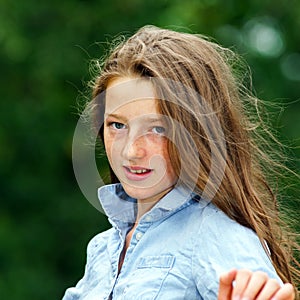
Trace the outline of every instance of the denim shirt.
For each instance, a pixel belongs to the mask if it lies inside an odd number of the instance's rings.
[[[135,220],[136,208],[136,203],[133,198],[127,197],[120,184],[105,186],[99,189],[98,193],[102,206],[110,221],[112,228],[95,236],[89,243],[87,249],[87,261],[83,278],[76,285],[66,290],[63,300],[102,300],[106,299],[119,300],[145,300],[149,299],[166,300],[186,299],[190,300],[199,299],[217,299],[219,280],[221,274],[233,268],[246,268],[254,271],[259,270],[266,272],[271,278],[275,278],[281,282],[273,267],[256,234],[251,230],[228,218],[225,214],[212,204],[191,193],[180,187],[175,188],[161,199],[154,207],[141,218],[128,247],[122,267],[118,275],[118,264],[127,232],[131,229]]]

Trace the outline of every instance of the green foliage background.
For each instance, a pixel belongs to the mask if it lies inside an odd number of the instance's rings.
[[[254,84],[258,96],[270,102],[288,104],[283,112],[272,119],[273,126],[279,129],[281,139],[295,147],[292,155],[295,171],[299,170],[300,147],[299,96],[300,68],[300,1],[260,0],[247,1],[233,0],[159,0],[155,1],[139,0],[92,1],[76,0],[53,1],[33,0],[22,1],[0,0],[0,63],[1,75],[0,110],[0,299],[60,299],[65,289],[78,281],[84,272],[86,244],[93,235],[109,227],[105,217],[92,207],[79,190],[73,173],[71,151],[73,133],[77,120],[77,100],[90,77],[88,64],[91,58],[101,57],[105,48],[104,42],[109,41],[118,33],[130,34],[146,23],[164,27],[201,33],[211,36],[223,45],[232,47],[244,55],[252,69]],[[299,189],[293,189],[286,199],[297,216],[300,209],[294,199],[300,199]],[[299,231],[299,221],[294,227]]]

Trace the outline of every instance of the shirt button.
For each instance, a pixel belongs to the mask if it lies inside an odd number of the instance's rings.
[[[136,234],[136,238],[138,241],[142,238],[143,234],[144,233],[139,232]]]
[[[150,222],[152,219],[153,218],[149,215],[148,214],[145,218],[146,223],[147,222]]]

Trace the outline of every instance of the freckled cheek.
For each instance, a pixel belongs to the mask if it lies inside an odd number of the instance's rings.
[[[150,155],[150,157],[152,156],[159,155],[164,161],[165,166],[166,170],[166,175],[173,177],[176,177],[171,162],[168,151],[168,141],[165,137],[158,142],[153,144],[151,148],[147,150]],[[151,153],[151,154],[149,153],[150,151]]]
[[[169,178],[174,184],[177,180],[177,176],[172,165],[170,155],[169,157],[168,148],[168,142],[166,138],[164,141],[163,148],[163,152],[162,154],[164,158],[166,166],[166,174]]]
[[[159,138],[151,138],[145,143],[145,148],[147,149],[148,157],[150,157],[158,155],[164,159],[165,160],[167,156],[167,142],[165,139]]]
[[[175,180],[177,177],[171,163],[170,159],[166,159],[166,174],[170,179],[173,178]]]

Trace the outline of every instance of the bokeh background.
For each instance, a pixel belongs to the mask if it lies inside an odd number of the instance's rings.
[[[225,46],[231,47],[243,55],[252,69],[254,85],[257,95],[270,103],[279,103],[284,109],[272,109],[271,120],[272,126],[278,129],[280,139],[293,150],[286,151],[291,159],[290,165],[299,174],[300,142],[300,103],[299,98],[300,84],[300,1],[266,0],[241,1],[237,0],[158,0],[154,1],[140,0],[91,1],[77,0],[30,0],[22,1],[0,0],[0,65],[1,75],[0,108],[0,299],[60,299],[66,288],[75,284],[81,277],[84,270],[86,245],[93,235],[109,227],[106,218],[85,199],[77,185],[72,168],[72,138],[78,117],[77,106],[86,90],[86,83],[91,78],[89,63],[91,59],[98,58],[104,54],[107,43],[118,33],[131,34],[141,26],[148,24],[209,35]],[[296,199],[300,199],[300,191],[295,188],[286,193],[286,202],[297,216],[300,211]],[[296,231],[300,232],[299,221],[294,224]]]

